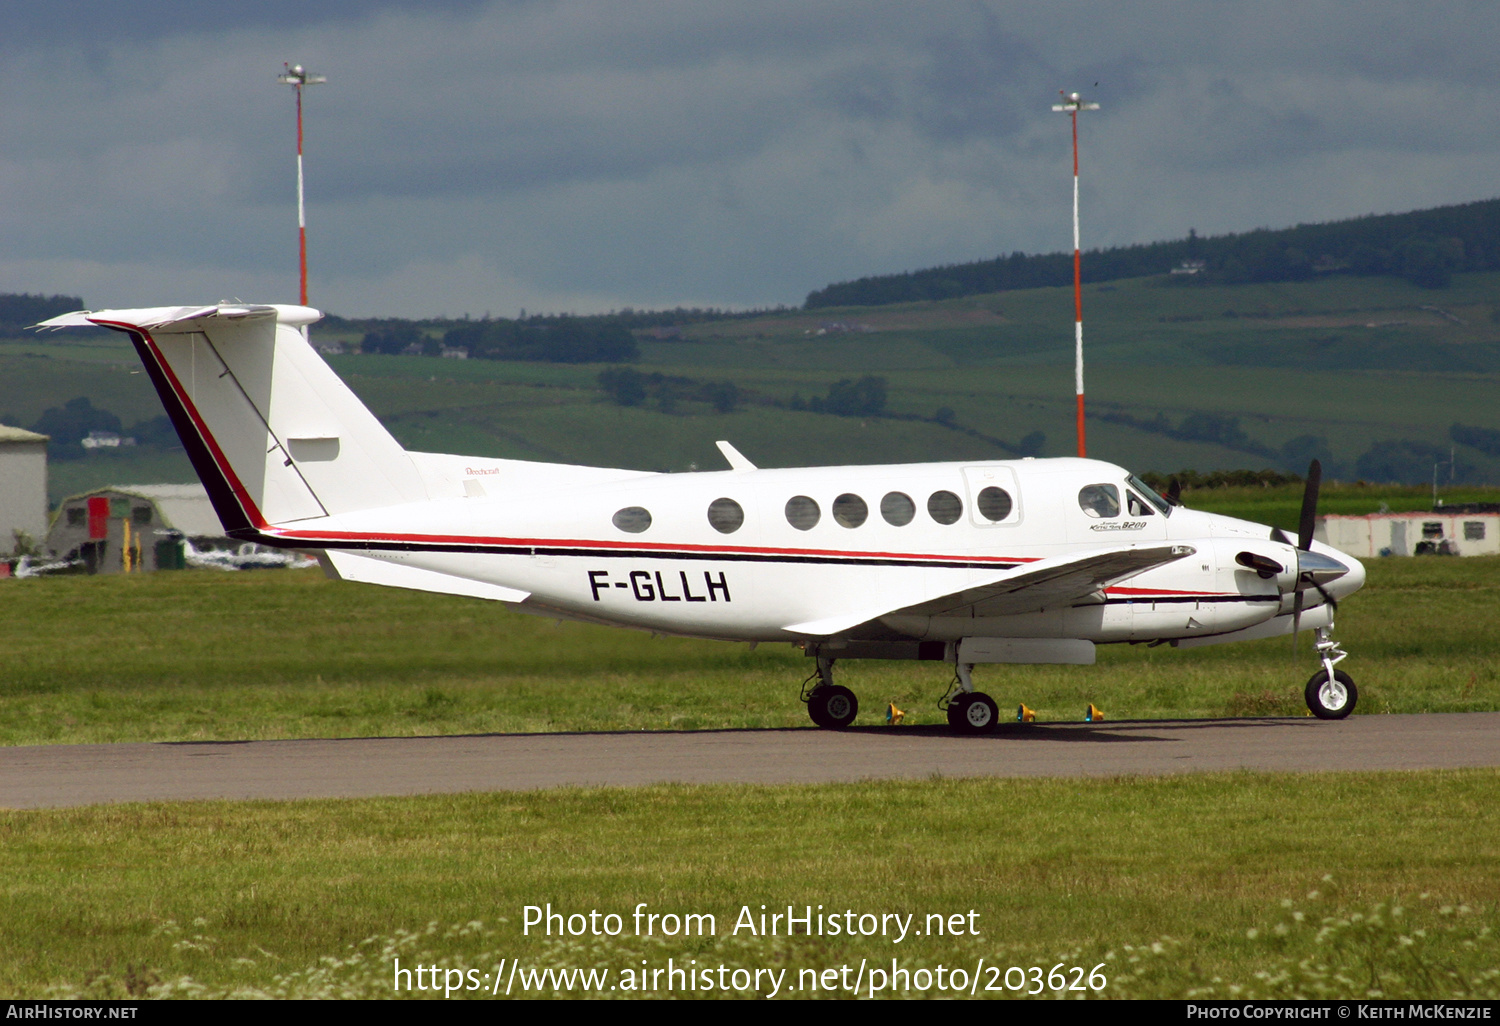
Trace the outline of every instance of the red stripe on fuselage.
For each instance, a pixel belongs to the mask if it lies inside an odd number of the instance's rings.
[[[1153,596],[1170,597],[1223,597],[1226,593],[1151,588],[1109,587],[1105,589],[1105,594],[1135,597],[1149,597]]]
[[[803,549],[638,542],[592,539],[481,537],[463,535],[375,533],[273,529],[267,533],[279,538],[310,543],[323,540],[378,542],[441,545],[477,545],[538,548],[567,547],[603,549],[622,551],[658,552],[668,549],[685,552],[733,555],[801,556],[831,558],[906,559],[974,563],[1018,564],[1036,561],[1038,557],[1008,557],[955,554],[930,554],[906,552]]]

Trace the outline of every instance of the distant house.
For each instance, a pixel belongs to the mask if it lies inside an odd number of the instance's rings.
[[[1365,515],[1328,515],[1318,519],[1314,538],[1358,558],[1436,554],[1466,556],[1500,554],[1500,504],[1470,504],[1435,508],[1429,512],[1376,513]]]
[[[1175,275],[1196,275],[1205,272],[1207,265],[1206,260],[1196,259],[1191,260],[1184,260],[1177,266],[1171,269],[1170,274]]]
[[[18,533],[34,543],[39,543],[47,534],[47,450],[48,436],[17,428],[0,425],[0,555],[11,554],[18,542]]]
[[[80,443],[84,449],[117,448],[124,446],[133,446],[137,443],[134,437],[123,437],[113,432],[98,430],[92,430]]]

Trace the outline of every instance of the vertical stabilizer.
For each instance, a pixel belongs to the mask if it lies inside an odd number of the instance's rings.
[[[302,328],[322,315],[306,307],[223,305],[211,307],[86,312],[55,318],[40,327],[93,323],[129,334],[227,530],[246,530],[426,499],[419,473],[406,452],[308,344]]]

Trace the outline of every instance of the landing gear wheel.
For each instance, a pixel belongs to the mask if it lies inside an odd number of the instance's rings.
[[[962,731],[967,707],[971,699],[971,693],[960,693],[951,699],[946,708],[946,714],[950,728],[956,731]]]
[[[947,716],[950,727],[957,732],[967,734],[983,734],[993,731],[999,720],[998,706],[990,696],[981,692],[971,692],[957,695],[947,707]]]
[[[858,704],[856,696],[847,688],[837,685],[827,685],[815,689],[808,698],[808,709],[811,718],[816,725],[828,729],[835,729],[849,726],[857,716]]]
[[[1346,718],[1353,710],[1357,701],[1358,693],[1352,678],[1342,670],[1335,670],[1331,682],[1326,669],[1317,672],[1308,682],[1305,692],[1305,700],[1311,712],[1318,718],[1329,720]]]

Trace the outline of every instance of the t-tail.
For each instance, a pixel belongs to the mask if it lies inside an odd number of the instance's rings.
[[[37,327],[100,325],[129,335],[226,530],[232,536],[256,539],[269,527],[428,499],[422,475],[411,457],[308,344],[304,327],[322,316],[318,311],[301,306],[223,304],[214,306],[76,312],[45,321]]]

